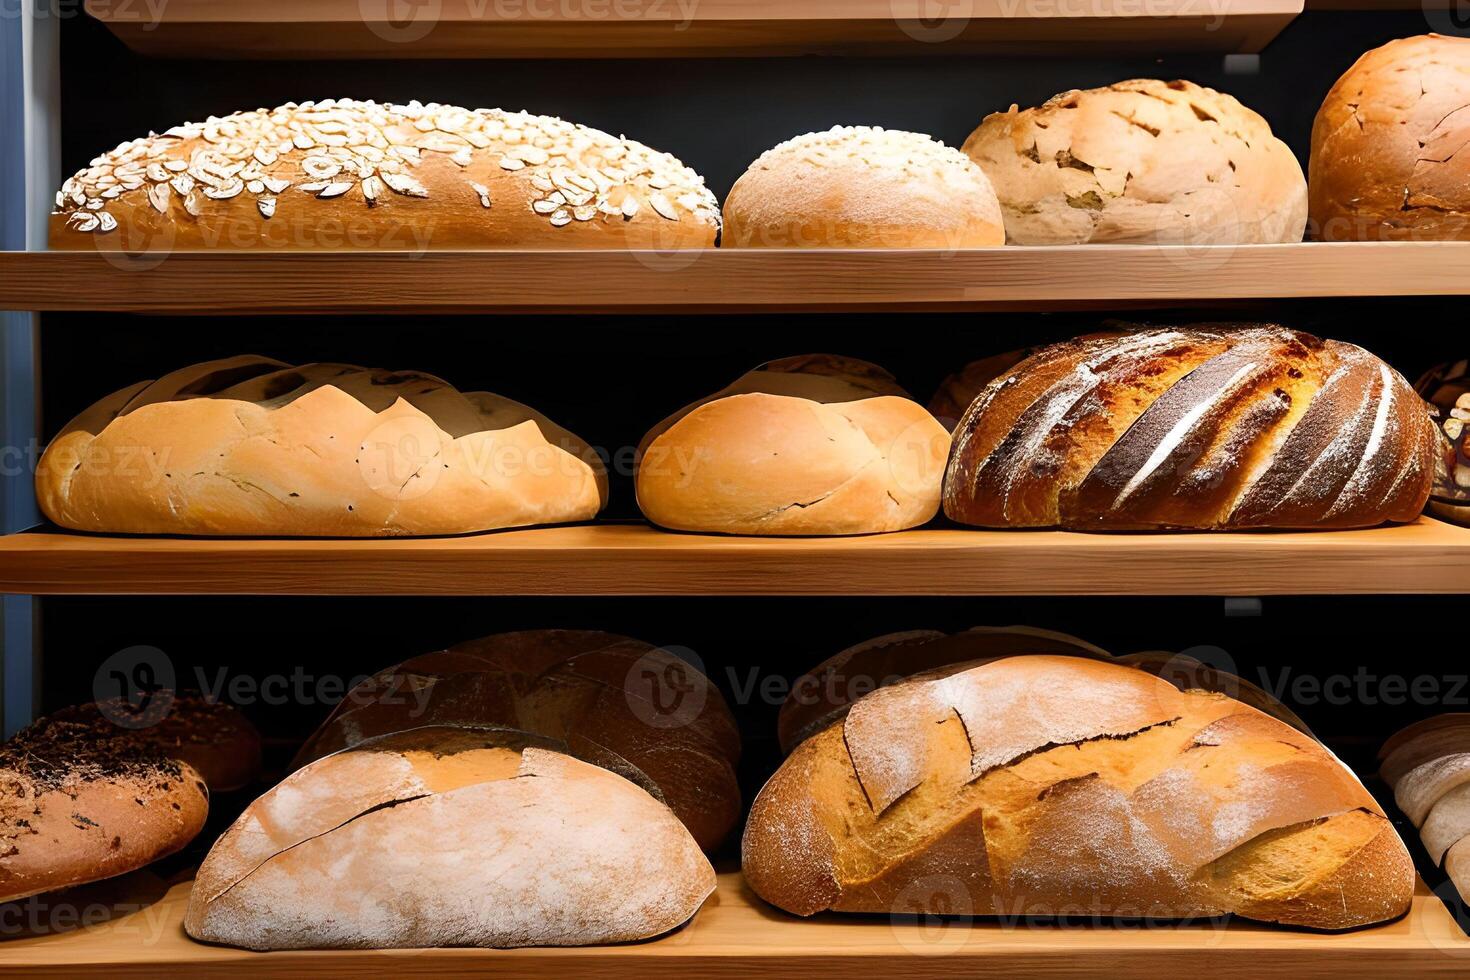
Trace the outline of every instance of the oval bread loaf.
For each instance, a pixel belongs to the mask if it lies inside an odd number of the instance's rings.
[[[485,392],[461,393],[440,379],[418,372],[391,372],[338,364],[290,365],[266,358],[247,356],[198,364],[115,393],[79,416],[47,446],[36,475],[37,501],[50,521],[83,531],[152,534],[322,536],[356,537],[449,534],[591,519],[606,502],[606,475],[600,459],[581,440],[525,405]]]
[[[1181,690],[1139,669],[1087,659],[1033,654],[892,684],[856,702],[845,718],[805,741],[787,759],[754,801],[743,842],[745,878],[760,897],[799,916],[823,911],[1025,915],[1085,914],[1177,918],[1233,913],[1249,918],[1323,929],[1343,929],[1389,920],[1407,911],[1414,889],[1413,863],[1389,821],[1352,773],[1314,739],[1222,694]]]
[[[123,143],[65,181],[57,195],[50,236],[52,248],[104,248],[161,252],[171,249],[406,249],[477,247],[573,249],[713,247],[721,221],[717,202],[698,175],[673,157],[627,139],[543,115],[412,102],[402,105],[341,99],[299,103],[214,117]]]
[[[1445,713],[1408,725],[1386,741],[1380,752],[1380,777],[1389,785],[1400,808],[1418,830],[1431,860],[1443,868],[1462,898],[1470,900],[1470,821],[1470,713]]]

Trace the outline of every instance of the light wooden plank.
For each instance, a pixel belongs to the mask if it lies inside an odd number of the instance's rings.
[[[1048,531],[987,531],[946,527],[848,538],[745,538],[666,533],[641,524],[609,524],[539,528],[451,538],[392,540],[339,540],[143,538],[36,532],[0,537],[0,592],[28,594],[665,595],[1197,595],[1470,593],[1470,530],[1425,518],[1411,525],[1352,531],[1170,534],[1088,534]]]
[[[117,311],[209,314],[528,311],[533,312],[742,312],[878,310],[1046,310],[1301,297],[1470,295],[1470,242],[1447,243],[1349,243],[1206,247],[1116,246],[1018,247],[964,250],[717,249],[670,253],[630,251],[248,251],[128,255],[116,251],[0,252],[0,309]]]

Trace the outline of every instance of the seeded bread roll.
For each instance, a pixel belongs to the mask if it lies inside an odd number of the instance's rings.
[[[715,886],[714,871],[687,831],[664,805],[627,779],[559,752],[519,744],[509,733],[487,729],[428,727],[368,739],[300,769],[251,805],[211,849],[196,878],[183,925],[195,939],[255,949],[560,946],[637,941],[665,933],[690,919]]]
[[[1470,39],[1431,34],[1396,40],[1363,54],[1331,89],[1316,116],[1312,131],[1310,169],[1310,210],[1315,235],[1322,240],[1470,240],[1470,154],[1462,151],[1470,137]]]
[[[724,245],[741,247],[920,248],[954,249],[1004,245],[1004,234],[998,201],[986,175],[956,150],[921,134],[861,126],[841,127],[795,137],[763,153],[733,185],[724,206]]]
[[[1157,529],[1347,528],[1416,520],[1424,507],[1442,447],[1424,403],[1392,368],[1359,347],[1272,325],[1199,325],[1072,341],[1043,349],[985,387],[957,426],[945,484],[945,513],[959,523],[991,527],[1063,527],[1081,530]]]
[[[1235,913],[1243,917],[1321,929],[1345,929],[1393,919],[1407,911],[1414,889],[1413,863],[1390,823],[1353,774],[1316,741],[1226,695],[1181,690],[1141,670],[1087,659],[1041,655],[1010,658],[915,678],[881,689],[858,701],[844,719],[800,744],[753,803],[742,847],[745,879],[764,900],[799,916],[824,911],[896,913],[916,910],[982,915],[1091,914],[1175,918]]]
[[[923,524],[937,513],[940,480],[950,437],[933,416],[903,393],[886,371],[865,362],[825,354],[774,361],[751,371],[723,391],[684,408],[656,425],[641,442],[636,478],[637,499],[645,516],[656,525],[675,530],[754,535],[833,535],[892,531]]]
[[[115,393],[73,420],[47,448],[37,469],[37,498],[46,517],[64,527],[85,531],[151,534],[326,536],[358,537],[448,534],[591,519],[606,502],[606,475],[600,459],[582,441],[526,406],[484,391],[461,393],[439,378],[416,372],[393,372],[336,364],[289,365],[262,357],[246,356],[198,364]]]
[[[597,631],[535,630],[495,635],[411,659],[378,672],[352,689],[297,754],[296,767],[374,736],[426,725],[487,726],[535,735],[548,745],[600,764],[646,787],[671,808],[701,846],[712,850],[723,841],[740,816],[741,802],[735,771],[741,750],[737,726],[717,688],[693,667],[667,651],[635,639]]]
[[[1272,134],[1267,121],[1228,95],[1187,82],[1138,79],[1090,90],[1072,90],[1053,97],[1040,107],[989,115],[964,143],[964,151],[987,173],[1000,199],[1008,242],[1024,245],[1105,243],[1232,244],[1300,242],[1307,218],[1306,181],[1292,151]]]
[[[1437,468],[1427,510],[1436,517],[1462,524],[1470,524],[1470,426],[1470,361],[1461,360],[1456,362],[1439,366],[1426,373],[1415,385],[1416,390],[1437,412],[1439,426],[1447,446],[1445,457]]]
[[[718,203],[698,175],[671,156],[626,139],[550,117],[492,109],[466,110],[455,106],[327,100],[249,111],[187,124],[121,144],[63,183],[51,221],[52,248],[184,249],[219,248],[329,249],[526,248],[662,248],[714,246],[719,229]]]

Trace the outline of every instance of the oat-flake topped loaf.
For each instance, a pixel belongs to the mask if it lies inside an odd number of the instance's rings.
[[[557,118],[495,109],[470,110],[436,103],[399,105],[329,99],[210,118],[123,143],[68,179],[57,194],[50,241],[55,248],[111,247],[123,249],[275,247],[284,249],[498,247],[585,248],[713,246],[721,223],[717,202],[698,174],[667,153]]]

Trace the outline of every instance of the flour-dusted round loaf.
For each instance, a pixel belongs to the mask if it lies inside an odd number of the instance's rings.
[[[754,800],[743,843],[745,879],[762,899],[799,916],[824,911],[998,915],[1094,914],[1169,919],[1234,913],[1243,917],[1321,929],[1345,929],[1393,919],[1408,911],[1415,883],[1412,861],[1388,819],[1352,773],[1314,739],[1225,695],[1180,689],[1140,669],[1080,658],[1032,654],[902,681],[861,698],[842,719],[798,746]]]
[[[628,637],[588,630],[530,630],[494,635],[414,658],[375,673],[353,688],[296,755],[297,766],[379,735],[425,725],[468,725],[520,731],[634,780],[664,801],[705,850],[719,846],[740,817],[741,799],[735,772],[741,743],[734,719],[717,688],[696,668],[667,650]]]
[[[559,946],[636,941],[662,934],[688,921],[715,887],[715,872],[686,829],[667,807],[633,782],[571,756],[521,743],[504,730],[429,726],[368,739],[298,770],[253,803],[215,844],[197,874],[183,925],[195,939],[255,949]]]
[[[998,201],[986,175],[957,150],[921,134],[858,125],[801,135],[764,152],[735,183],[725,200],[723,245],[742,247],[913,248],[955,249],[1003,245],[1005,235]]]
[[[1396,40],[1363,54],[1330,90],[1316,117],[1312,132],[1310,165],[1310,213],[1315,236],[1326,241],[1393,240],[1470,240],[1470,153],[1464,150],[1470,139],[1470,39],[1430,34]]]
[[[525,405],[485,392],[460,392],[437,377],[417,372],[392,372],[339,364],[290,365],[263,357],[246,356],[198,364],[117,392],[74,419],[49,445],[37,467],[37,498],[46,517],[64,527],[85,531],[193,535],[378,536],[450,534],[591,519],[606,502],[606,475],[601,460],[584,442]]]
[[[988,115],[964,144],[964,151],[987,173],[999,197],[1008,241],[1022,246],[1091,243],[1240,244],[1300,242],[1307,218],[1306,182],[1295,156],[1262,118],[1229,95],[1188,82],[1138,79],[1090,90],[1072,90],[1053,97],[1040,107]]]
[[[920,525],[935,516],[949,434],[930,413],[907,396],[885,371],[867,362],[823,354],[773,361],[747,373],[726,389],[683,409],[659,423],[641,441],[636,479],[638,503],[652,523],[675,530],[754,535],[833,535],[893,531]]]
[[[479,247],[570,249],[709,247],[719,232],[719,205],[698,175],[675,158],[628,139],[542,115],[414,102],[399,105],[342,99],[299,103],[214,117],[129,141],[98,157],[62,185],[51,220],[51,247],[164,251],[171,248],[404,249]]]
[[[1079,339],[1045,348],[997,378],[979,394],[957,426],[945,484],[945,513],[960,523],[992,527],[1063,527],[1082,530],[1129,529],[1349,528],[1415,520],[1424,508],[1443,445],[1424,403],[1391,367],[1361,348],[1274,325],[1203,325]]]

